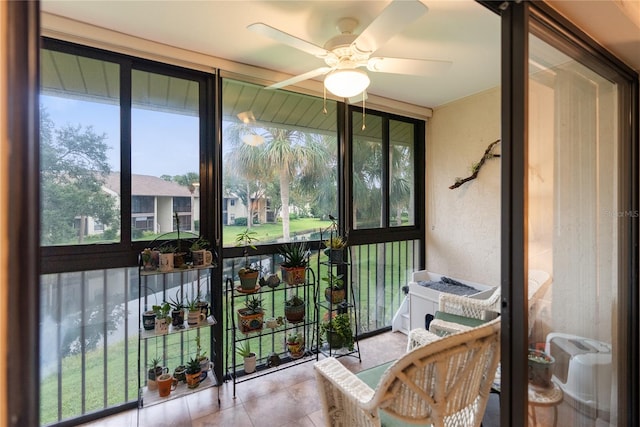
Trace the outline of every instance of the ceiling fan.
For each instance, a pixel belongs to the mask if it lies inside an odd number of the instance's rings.
[[[247,28],[254,32],[323,59],[326,65],[269,86],[266,89],[277,89],[325,74],[324,84],[326,89],[335,95],[344,98],[349,98],[359,94],[366,90],[370,83],[369,75],[361,67],[373,72],[418,75],[426,75],[444,71],[451,65],[449,61],[384,57],[372,57],[371,55],[395,35],[428,11],[427,7],[418,0],[393,0],[359,35],[353,32],[359,23],[356,18],[341,18],[337,24],[339,34],[327,41],[324,48],[261,22],[250,24]]]

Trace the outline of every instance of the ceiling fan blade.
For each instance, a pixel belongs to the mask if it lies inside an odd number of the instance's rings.
[[[268,89],[277,89],[294,84],[301,81],[313,78],[320,75],[325,74],[333,69],[329,67],[321,67],[303,74],[295,76],[286,80],[271,85],[265,88]]]
[[[452,61],[440,60],[433,60],[411,59],[399,58],[379,57],[369,58],[367,65],[367,70],[374,72],[417,75],[436,75],[446,72],[452,65]]]
[[[352,44],[353,48],[360,53],[365,54],[369,54],[374,52],[396,34],[400,32],[407,26],[428,11],[427,6],[417,0],[393,0],[356,39]]]
[[[310,42],[304,40],[263,23],[259,22],[248,25],[247,29],[281,43],[318,57],[323,57],[329,54],[327,50]]]

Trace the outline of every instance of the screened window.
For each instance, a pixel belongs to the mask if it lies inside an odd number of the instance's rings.
[[[416,196],[416,154],[417,123],[412,121],[404,121],[392,118],[387,115],[367,112],[365,117],[361,111],[352,110],[352,162],[353,166],[352,183],[352,220],[354,229],[374,229],[407,226],[416,226],[415,200]]]
[[[120,238],[119,178],[120,162],[120,66],[115,63],[50,50],[41,49],[41,143],[41,242],[43,246],[118,242]]]
[[[337,125],[336,102],[327,100],[325,113],[322,99],[284,91],[265,90],[261,86],[225,79],[223,86],[223,193],[229,197],[228,218],[223,228],[223,244],[233,247],[237,233],[248,227],[257,231],[258,244],[312,239],[319,230],[330,225],[329,215],[337,216]]]

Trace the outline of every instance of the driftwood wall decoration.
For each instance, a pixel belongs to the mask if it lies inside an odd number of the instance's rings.
[[[496,146],[500,141],[499,139],[489,144],[482,157],[480,161],[473,164],[471,168],[472,174],[465,178],[456,178],[455,183],[448,188],[450,189],[454,189],[459,187],[465,183],[470,181],[476,178],[482,166],[484,165],[485,161],[493,158],[500,157],[500,154],[493,153],[493,151]]]

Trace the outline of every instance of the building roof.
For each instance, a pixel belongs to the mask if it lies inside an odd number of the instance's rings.
[[[132,174],[132,195],[137,196],[156,196],[179,197],[190,197],[191,193],[188,188],[173,182],[166,181],[158,177],[146,175],[140,175]],[[112,191],[120,195],[120,172],[109,174],[104,185]]]

